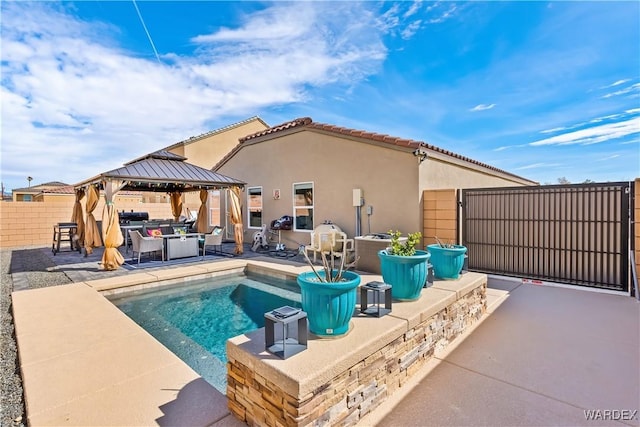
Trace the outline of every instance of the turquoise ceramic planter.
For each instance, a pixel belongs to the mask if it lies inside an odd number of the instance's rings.
[[[467,251],[467,247],[460,245],[456,245],[452,248],[444,248],[437,244],[432,244],[427,246],[427,249],[431,255],[431,263],[433,266],[434,272],[434,276],[441,279],[450,280],[457,279],[463,267],[465,254]]]
[[[297,282],[301,289],[302,308],[307,314],[309,325],[309,329],[313,334],[321,336],[337,336],[345,334],[348,330],[350,321],[355,309],[357,294],[356,290],[362,280],[357,273],[348,271],[343,273],[344,282],[332,283],[324,283],[318,282],[314,272],[306,272],[298,275]],[[319,274],[324,278],[324,271]]]
[[[416,250],[415,255],[411,256],[404,256],[390,255],[385,249],[378,252],[381,263],[381,271],[384,282],[392,286],[392,298],[399,300],[414,300],[420,297],[420,294],[427,280],[429,253],[421,250]]]

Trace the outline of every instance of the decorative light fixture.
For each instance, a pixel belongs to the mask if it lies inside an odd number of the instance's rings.
[[[422,163],[427,157],[427,153],[425,149],[421,146],[420,146],[413,151],[413,155],[417,157],[419,159],[419,163]]]

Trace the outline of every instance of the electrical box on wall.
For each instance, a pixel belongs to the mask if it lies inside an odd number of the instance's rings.
[[[353,206],[356,207],[362,206],[364,203],[363,189],[353,189]]]

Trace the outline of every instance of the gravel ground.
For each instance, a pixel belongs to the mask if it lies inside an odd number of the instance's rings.
[[[21,284],[15,289],[32,289],[71,283],[70,279],[63,272],[49,272],[45,270],[53,265],[50,259],[38,249],[23,248],[0,249],[0,314],[1,318],[0,345],[0,426],[26,426],[26,419],[21,376],[19,367],[12,312],[11,294],[14,289],[14,282]]]

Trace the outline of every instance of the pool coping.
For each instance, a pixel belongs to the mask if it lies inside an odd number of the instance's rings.
[[[15,331],[29,425],[141,425],[160,424],[207,425],[241,423],[230,414],[225,396],[207,383],[185,363],[108,301],[107,296],[153,286],[157,283],[172,284],[244,270],[281,278],[295,278],[300,272],[309,270],[308,266],[265,258],[254,258],[245,260],[228,260],[149,272],[143,272],[40,289],[17,291],[12,294]],[[461,290],[452,288],[452,283],[436,282],[430,291],[449,294],[452,299]],[[378,275],[360,272],[364,283],[382,278]],[[408,322],[420,320],[414,316]]]

